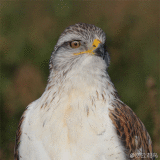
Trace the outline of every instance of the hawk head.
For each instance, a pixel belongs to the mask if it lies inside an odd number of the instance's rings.
[[[78,70],[79,69],[83,70],[85,68],[91,69],[95,69],[98,67],[105,69],[108,67],[109,63],[109,55],[106,50],[105,42],[106,38],[105,33],[99,28],[93,25],[89,24],[81,23],[77,23],[79,24],[72,25],[65,29],[64,31],[59,38],[54,50],[54,51],[51,56],[50,63],[50,68],[57,71],[62,71],[64,72],[70,70],[73,68]]]

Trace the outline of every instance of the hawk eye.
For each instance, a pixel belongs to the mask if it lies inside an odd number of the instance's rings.
[[[70,44],[71,48],[79,48],[81,44],[79,41],[74,41],[70,42]]]

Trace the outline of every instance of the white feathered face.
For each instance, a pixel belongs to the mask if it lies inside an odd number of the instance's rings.
[[[109,64],[109,56],[106,50],[105,41],[106,40],[105,33],[99,28],[90,24],[80,23],[68,27],[65,30],[61,35],[55,47],[55,49],[51,56],[50,64],[50,68],[52,68],[55,70],[67,70],[72,67],[77,67],[83,65],[85,60],[85,65],[89,65],[88,66],[92,63],[103,63],[105,62],[107,68]]]

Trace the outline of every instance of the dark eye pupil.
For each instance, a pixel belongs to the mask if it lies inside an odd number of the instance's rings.
[[[78,48],[80,46],[80,42],[76,41],[72,41],[71,43],[70,41],[70,46],[73,48]]]

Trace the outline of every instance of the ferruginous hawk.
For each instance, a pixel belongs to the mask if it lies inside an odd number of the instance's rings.
[[[152,154],[152,141],[145,127],[141,121],[132,110],[120,100],[116,90],[108,74],[107,69],[108,68],[110,59],[105,47],[105,43],[106,37],[104,32],[99,28],[90,24],[80,23],[67,27],[59,38],[50,59],[50,72],[46,89],[40,98],[33,102],[27,107],[20,120],[16,136],[16,143],[14,156],[15,160],[121,160],[136,159],[136,155]],[[152,157],[148,157],[148,159],[152,159]]]

